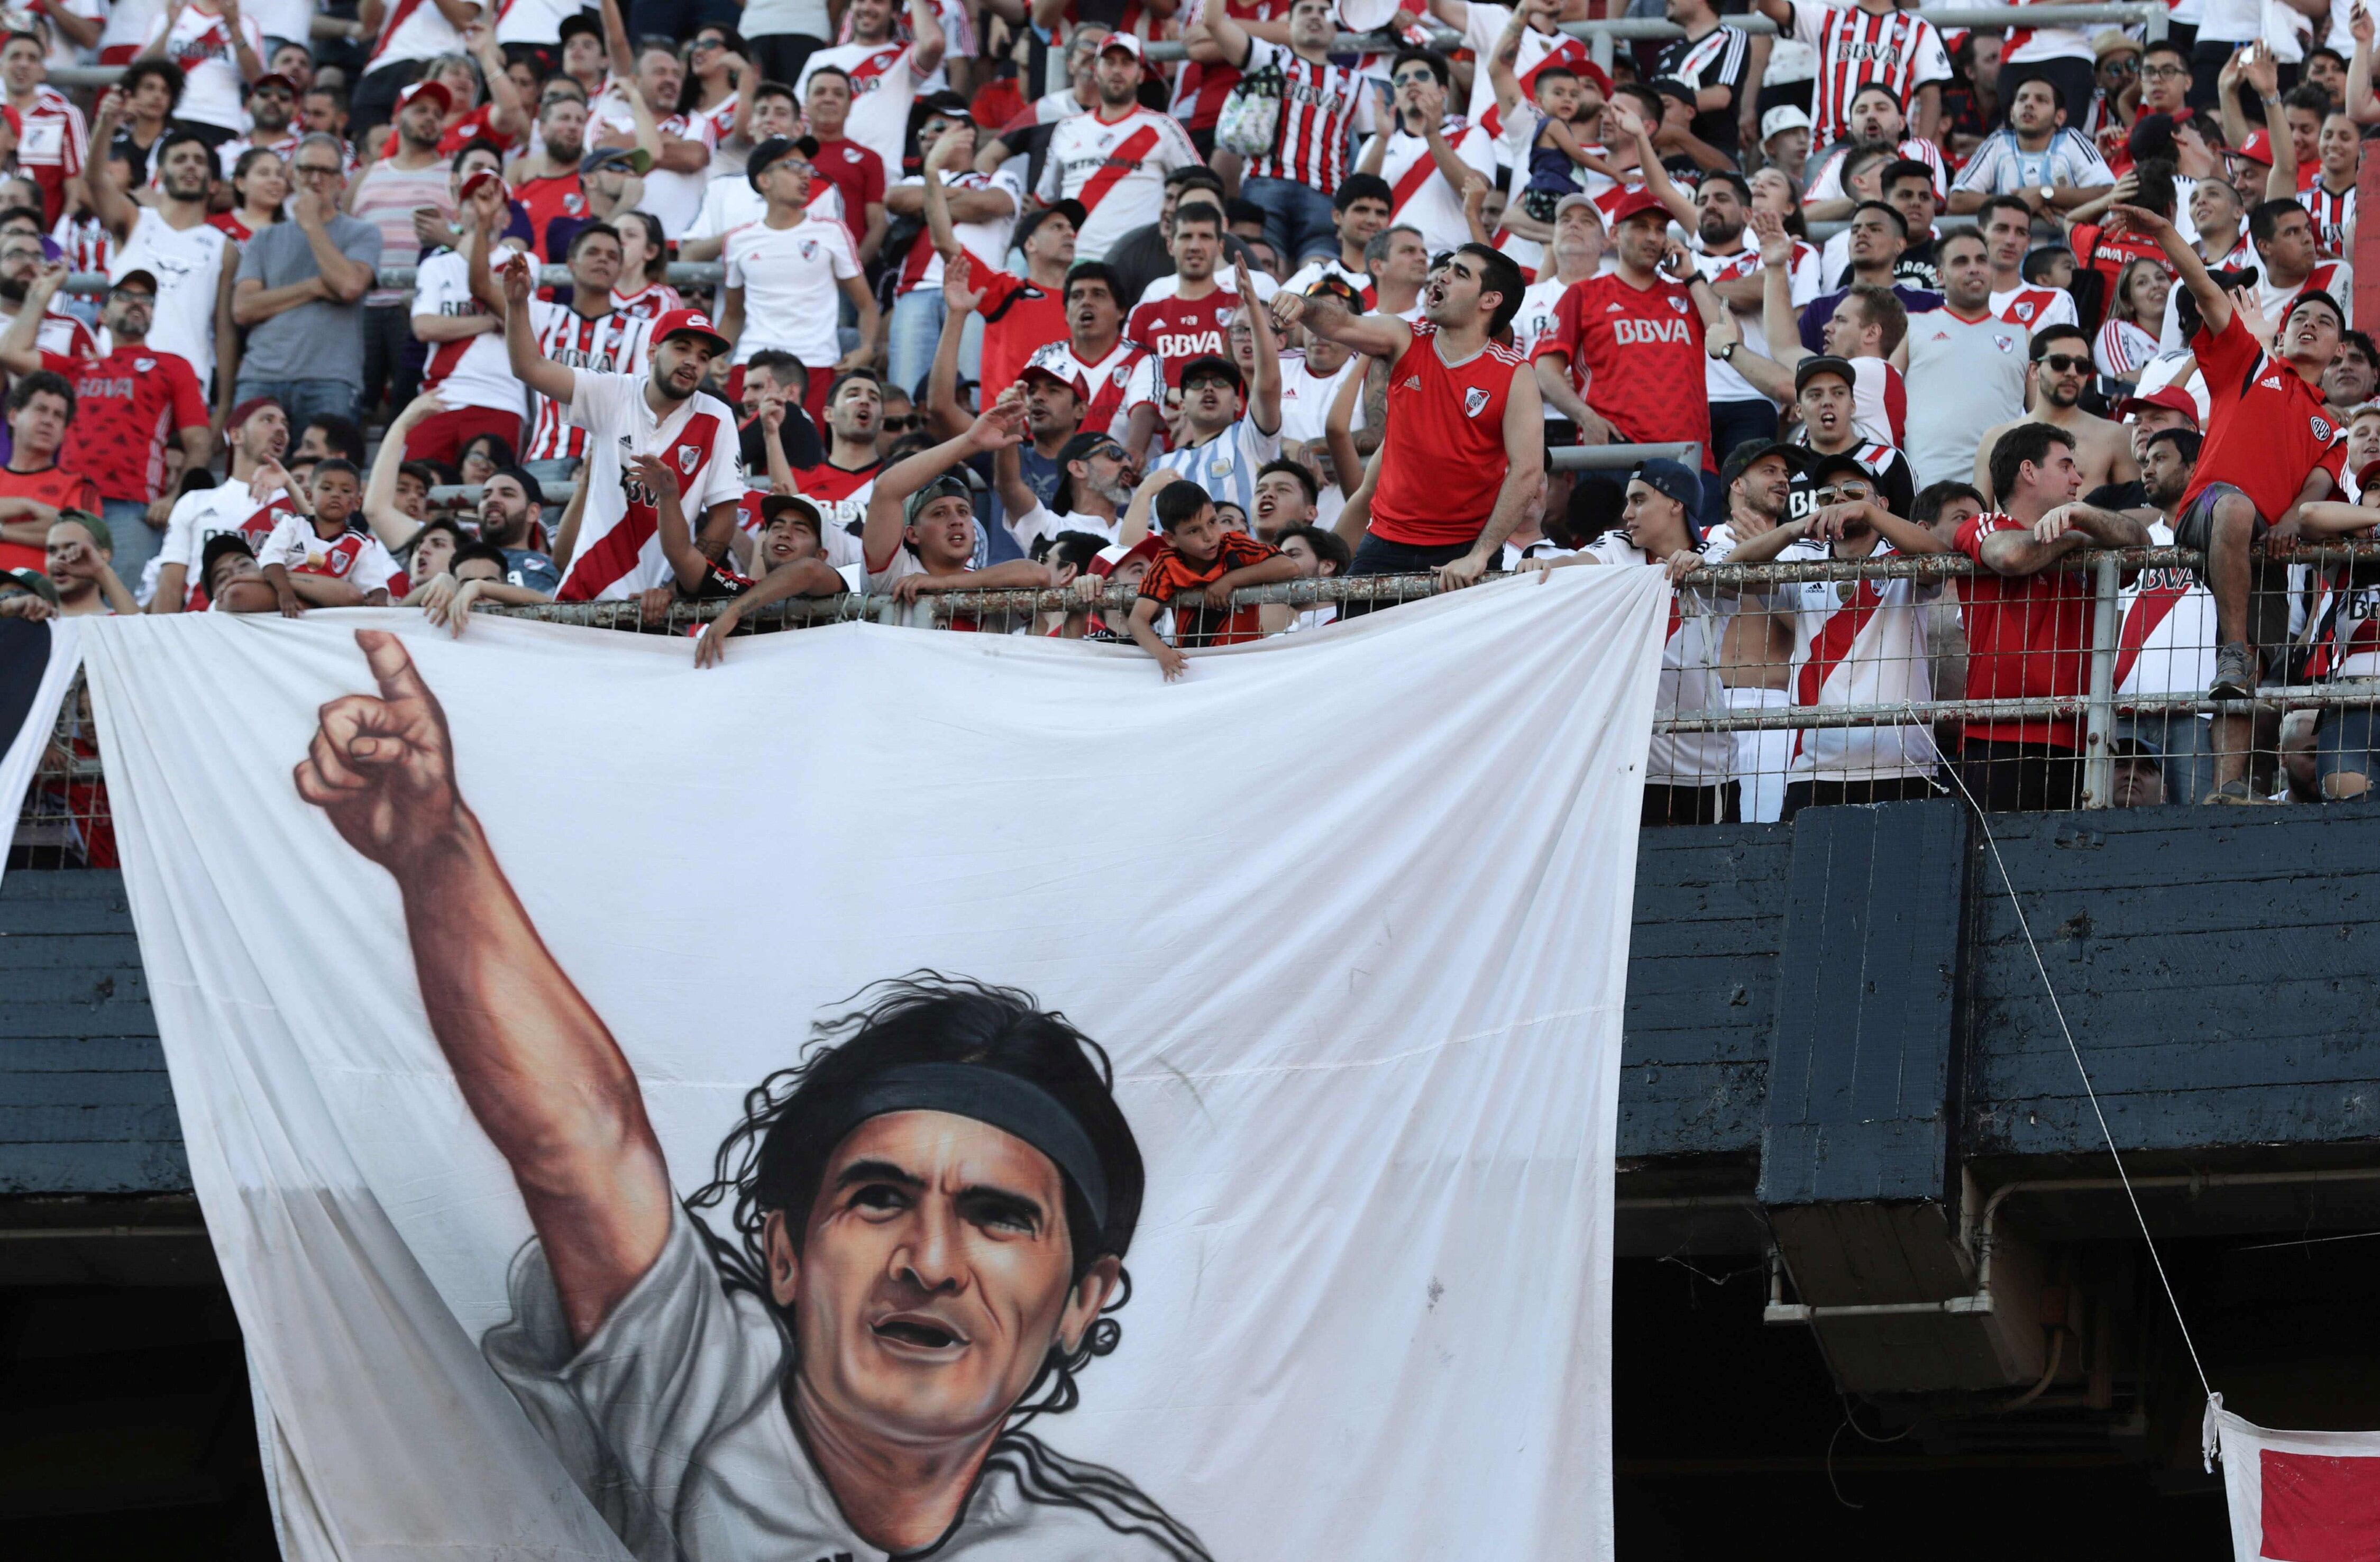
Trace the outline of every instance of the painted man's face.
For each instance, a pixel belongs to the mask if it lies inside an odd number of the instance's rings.
[[[1062,1178],[1050,1159],[1017,1137],[971,1118],[929,1110],[880,1115],[856,1127],[830,1157],[808,1218],[801,1253],[796,1258],[781,1214],[770,1216],[767,1239],[771,1290],[780,1305],[792,1308],[800,1363],[798,1391],[808,1409],[851,1433],[910,1443],[963,1438],[995,1431],[1031,1385],[1054,1345],[1076,1347],[1118,1282],[1120,1264],[1104,1258],[1074,1285]]]

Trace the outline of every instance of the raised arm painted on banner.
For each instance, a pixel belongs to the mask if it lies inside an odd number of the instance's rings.
[[[660,1143],[648,1118],[634,1073],[615,1040],[543,944],[455,783],[452,738],[442,709],[395,634],[367,629],[356,631],[378,692],[348,695],[322,706],[317,733],[294,778],[301,797],[322,810],[344,840],[396,879],[429,1023],[476,1120],[511,1169],[550,1265],[574,1340],[584,1343],[658,1258],[672,1225],[674,1201]]]

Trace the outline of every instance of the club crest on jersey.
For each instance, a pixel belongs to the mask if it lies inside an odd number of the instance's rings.
[[[676,453],[682,472],[690,475],[699,462],[702,453],[698,447],[691,445],[680,445]]]
[[[2332,426],[2320,415],[2310,416],[2310,423],[2313,435],[2319,440],[2327,442],[2332,436],[2334,432]]]
[[[137,372],[145,374],[153,371],[156,365],[155,359],[141,358],[134,360],[134,366]]]
[[[1480,386],[1466,387],[1464,401],[1466,416],[1475,418],[1488,405],[1490,399],[1488,392]]]
[[[2015,350],[2016,343],[2012,336],[1995,334],[1994,340],[1997,348],[2004,354],[2010,354]]]
[[[1685,312],[1687,306],[1687,300],[1682,298],[1670,297],[1668,301],[1674,311],[1682,315]]]
[[[2029,300],[2018,300],[2011,305],[2011,311],[2020,322],[2029,322],[2036,310],[2036,305]]]
[[[1111,372],[1111,382],[1114,386],[1121,388],[1126,384],[1129,372],[1128,366],[1119,366]]]
[[[565,213],[572,215],[582,215],[588,208],[583,194],[577,191],[569,191],[564,196],[563,204]]]
[[[817,243],[813,240],[802,240],[798,246],[799,255],[805,263],[815,261],[818,251]]]
[[[1232,323],[1233,311],[1229,308],[1221,308],[1214,311],[1214,319],[1219,328],[1228,331]]]

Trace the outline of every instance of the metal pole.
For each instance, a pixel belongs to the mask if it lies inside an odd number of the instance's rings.
[[[2088,810],[2112,807],[2114,689],[2119,619],[2120,562],[2113,555],[2103,555],[2095,566],[2095,611],[2084,736],[2082,806]]]

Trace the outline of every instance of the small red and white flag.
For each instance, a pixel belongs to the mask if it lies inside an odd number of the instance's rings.
[[[2221,1458],[2237,1562],[2366,1562],[2380,1556],[2380,1432],[2298,1432],[2264,1430],[2222,1409],[2218,1394],[2211,1397],[2204,1422],[2204,1450],[2208,1459]]]

